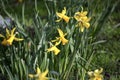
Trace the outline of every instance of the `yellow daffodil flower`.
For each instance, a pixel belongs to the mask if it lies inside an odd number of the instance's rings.
[[[84,30],[84,28],[89,28],[90,26],[89,20],[90,22],[90,20],[91,19],[86,16],[88,12],[86,11],[83,12],[83,11],[79,12],[76,12],[74,16],[74,17],[77,21],[79,23],[75,26],[80,27],[81,32],[85,31]]]
[[[60,37],[58,37],[54,40],[52,40],[52,42],[56,42],[56,45],[58,45],[60,44],[61,41],[63,46],[64,45],[69,42],[68,41],[66,38],[65,40],[66,32],[65,35],[61,29],[57,29]]]
[[[29,74],[28,76],[31,78],[36,78],[38,80],[47,80],[49,79],[45,76],[48,74],[48,70],[46,70],[46,71],[42,73],[39,67],[37,67],[36,74]]]
[[[13,28],[11,31],[11,33],[6,27],[6,36],[4,36],[1,34],[0,33],[0,37],[4,38],[1,44],[4,45],[12,45],[13,41],[22,41],[23,39],[18,38],[14,37],[17,35],[15,34],[14,33],[16,28]]]
[[[60,18],[57,20],[56,21],[56,22],[60,22],[62,19],[65,20],[66,23],[68,23],[70,18],[71,17],[69,17],[65,15],[66,13],[66,8],[64,6],[64,11],[63,9],[61,13],[57,12],[56,11],[56,15]]]
[[[55,45],[53,46],[52,47],[47,49],[47,52],[53,51],[55,55],[59,55],[58,54],[60,51]]]
[[[64,44],[68,43],[68,40],[64,38],[66,34],[67,33],[64,34],[61,29],[57,29],[60,37],[56,37],[56,39],[51,41],[56,43],[55,44],[55,45],[54,44],[51,48],[47,49],[47,52],[53,51],[55,55],[59,55],[57,54],[61,51],[55,46],[57,46],[62,42],[62,45],[66,45]]]
[[[99,69],[101,70],[97,69],[93,72],[94,71],[89,71],[88,74],[90,77],[90,79],[88,80],[103,80],[103,75],[101,73],[103,72],[103,68]]]
[[[64,34],[61,29],[57,29],[60,37],[59,38],[63,45],[65,45],[67,42],[68,44],[68,40],[64,38],[66,35],[66,33]]]

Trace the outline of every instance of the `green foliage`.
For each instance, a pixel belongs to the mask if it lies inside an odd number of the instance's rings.
[[[112,0],[105,0],[105,2],[93,0],[86,0],[88,1],[82,0],[59,0],[61,1],[55,0],[49,0],[39,1],[35,0],[34,4],[32,4],[32,6],[25,5],[34,2],[29,0],[27,4],[27,1],[26,1],[20,4],[20,6],[12,10],[17,10],[16,12],[12,12],[5,7],[7,7],[2,0],[1,1],[4,13],[10,18],[11,18],[14,23],[15,24],[11,24],[11,26],[15,26],[17,27],[17,32],[19,32],[19,36],[24,38],[24,41],[20,42],[13,42],[13,46],[6,46],[0,45],[0,73],[8,80],[33,80],[28,77],[29,74],[34,74],[36,70],[36,67],[40,67],[41,70],[44,71],[47,69],[49,70],[48,77],[49,79],[54,80],[88,80],[87,72],[92,69],[97,69],[95,68],[103,67],[104,71],[109,73],[113,76],[110,80],[115,80],[118,78],[117,77],[110,73],[111,68],[113,73],[117,67],[118,66],[114,66],[110,67],[111,63],[115,64],[118,62],[114,63],[115,60],[119,60],[119,51],[117,50],[119,47],[117,40],[114,44],[114,46],[110,47],[113,41],[114,40],[108,40],[106,39],[110,39],[115,35],[119,35],[119,30],[117,29],[113,29],[111,28],[111,24],[108,18],[111,18],[111,13],[113,12],[119,1],[112,2]],[[88,11],[88,16],[92,18],[91,19],[90,23],[91,25],[89,29],[85,29],[84,32],[80,32],[79,28],[75,27],[76,23],[75,19],[73,18],[70,19],[69,23],[65,23],[64,20],[58,23],[54,21],[58,18],[56,18],[56,12],[61,12],[64,7],[68,8],[67,9],[67,15],[71,17],[73,17],[75,12],[81,11],[83,6],[83,11]],[[53,52],[47,52],[47,49],[50,48],[51,40],[55,39],[56,36],[58,36],[57,28],[59,28],[64,31],[63,32],[67,33],[66,39],[70,40],[69,41],[68,44],[64,45],[59,44],[58,48],[62,51],[57,55],[55,56]],[[113,32],[111,35],[111,31]],[[2,30],[4,30],[3,27]],[[41,6],[39,5],[42,4]]]

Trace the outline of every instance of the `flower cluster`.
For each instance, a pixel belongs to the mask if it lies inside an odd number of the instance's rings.
[[[56,39],[51,41],[56,43],[55,44],[55,45],[54,44],[51,48],[47,49],[48,52],[53,51],[55,55],[59,55],[58,54],[60,51],[56,46],[58,46],[61,42],[63,46],[64,45],[69,42],[68,41],[65,37],[66,33],[65,32],[65,35],[61,29],[57,29],[59,34],[59,37],[56,37]]]
[[[57,29],[59,36],[57,37],[55,38],[57,39],[51,40],[52,46],[46,50],[48,51],[46,52],[51,52],[51,51],[56,55],[58,55],[59,54],[61,50],[60,49],[59,50],[57,46],[61,45],[59,44],[65,45],[70,41],[64,37],[68,34],[66,33],[65,33],[59,28],[57,28]],[[90,22],[89,24],[90,18],[87,17],[87,13],[89,12],[85,11],[82,11],[80,12],[76,12],[74,16],[75,20],[77,21],[77,25],[75,26],[80,27],[80,31],[83,32],[84,30],[84,28],[89,28],[90,26]],[[37,66],[36,74],[29,74],[29,77],[32,78],[36,78],[38,80],[48,80],[48,78],[46,76],[48,72],[48,70],[46,70],[46,71],[42,73],[38,67]],[[67,24],[70,20],[70,16],[69,18],[66,14],[66,10],[65,6],[61,13],[60,12],[56,12],[56,15],[60,18],[55,21],[57,22],[61,22],[59,21],[64,20]],[[94,76],[94,79],[93,78],[93,77],[89,80],[102,80],[101,78],[102,76],[98,73],[102,73],[100,71],[96,71],[94,72],[90,72],[88,73],[90,76]]]
[[[86,11],[81,10],[83,11],[79,12],[76,12],[74,16],[74,18],[75,18],[77,22],[76,27],[80,27],[80,31],[83,32],[84,30],[84,28],[89,28],[90,27],[90,23],[89,22],[91,18],[88,18],[87,16],[88,12]],[[67,24],[69,22],[70,16],[69,18],[66,14],[65,16],[66,12],[66,8],[64,6],[64,11],[63,9],[61,13],[56,12],[58,13],[55,14],[59,17],[58,21],[57,19],[56,22],[59,22],[63,19]]]
[[[83,32],[85,27],[88,28],[90,27],[90,22],[89,24],[90,18],[87,17],[87,13],[89,12],[86,11],[82,11],[80,12],[76,12],[74,16],[74,17],[77,21],[77,25],[75,26],[80,27],[80,31]],[[58,46],[61,42],[63,46],[64,45],[69,42],[68,41],[66,38],[65,40],[66,32],[65,35],[61,29],[57,29],[59,34],[59,37],[56,37],[56,39],[51,41],[56,43],[54,44],[56,45],[52,45],[52,47],[47,49],[47,52],[53,51],[55,55],[59,55],[58,54],[60,51],[61,50],[56,47]],[[67,16],[66,13],[66,8],[65,6],[61,13],[57,12],[56,13],[56,14],[59,18],[60,19],[56,20],[56,22],[60,22],[62,19],[67,23],[68,23],[70,19],[71,18]]]

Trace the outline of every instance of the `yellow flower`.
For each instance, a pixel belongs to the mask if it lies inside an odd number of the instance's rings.
[[[64,44],[68,43],[68,40],[63,37],[67,34],[66,33],[64,34],[61,29],[57,29],[60,37],[56,37],[56,39],[51,41],[56,43],[55,44],[55,45],[54,44],[51,48],[47,49],[47,52],[53,51],[55,55],[59,55],[57,54],[61,51],[55,46],[57,46],[62,42],[62,45],[66,45]]]
[[[4,45],[12,45],[13,41],[22,41],[23,39],[18,38],[14,37],[17,35],[15,34],[14,33],[16,28],[13,28],[11,31],[11,33],[6,27],[6,36],[4,36],[1,34],[0,33],[0,37],[4,38],[1,44]]]
[[[71,17],[69,17],[65,15],[66,13],[66,8],[64,6],[64,11],[63,9],[61,13],[56,12],[56,14],[59,18],[60,19],[56,20],[56,22],[60,22],[62,19],[65,20],[66,23],[68,23],[70,18]]]
[[[67,33],[64,34],[61,29],[57,29],[60,37],[59,38],[63,45],[66,45],[64,44],[68,43],[68,40],[64,38],[66,34]]]
[[[54,40],[52,40],[52,42],[56,42],[55,46],[56,45],[59,45],[60,43],[61,41],[63,46],[64,45],[69,42],[68,41],[65,37],[66,36],[66,32],[65,35],[61,29],[57,29],[60,37],[58,37]]]
[[[36,74],[29,74],[28,76],[31,78],[36,78],[38,80],[47,80],[49,79],[45,76],[48,74],[48,70],[44,71],[46,72],[41,72],[40,68],[38,67],[37,66]]]
[[[55,46],[57,45],[52,46],[52,47],[47,49],[47,52],[53,51],[55,55],[59,55],[57,54],[61,51]]]
[[[88,80],[103,80],[103,75],[101,73],[103,72],[103,68],[99,69],[101,70],[96,69],[93,73],[93,71],[89,71],[88,74],[90,77],[90,79]]]
[[[83,32],[85,27],[88,28],[90,27],[90,23],[89,22],[90,20],[91,19],[86,16],[88,12],[86,11],[83,12],[83,11],[79,12],[76,12],[74,16],[74,17],[77,21],[79,23],[75,26],[80,27],[81,32]]]

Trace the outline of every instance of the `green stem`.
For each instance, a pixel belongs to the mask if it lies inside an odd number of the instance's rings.
[[[77,45],[79,42],[79,38],[78,40],[79,36],[79,33],[76,35],[77,37],[74,50],[70,58],[69,57],[70,60],[68,64],[68,65],[67,69],[63,75],[63,80],[68,80],[68,77],[73,66],[73,65],[75,58],[75,57],[77,53],[78,47],[81,45]]]

